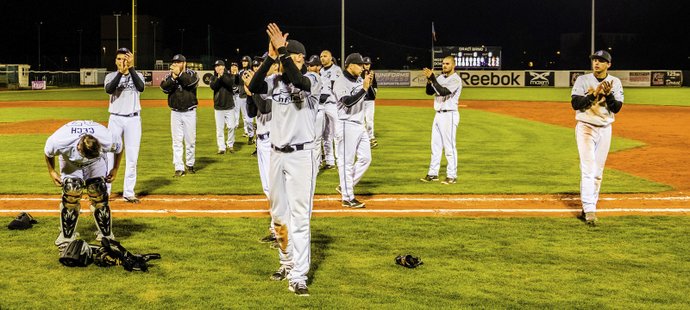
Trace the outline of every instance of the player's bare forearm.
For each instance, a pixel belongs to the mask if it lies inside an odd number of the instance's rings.
[[[44,155],[45,159],[48,169],[49,174],[53,183],[57,185],[57,186],[61,186],[61,180],[60,175],[55,169],[55,158]]]

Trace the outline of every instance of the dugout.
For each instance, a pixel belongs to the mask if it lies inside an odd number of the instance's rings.
[[[29,88],[29,73],[30,65],[26,64],[0,64],[0,88],[12,89]]]

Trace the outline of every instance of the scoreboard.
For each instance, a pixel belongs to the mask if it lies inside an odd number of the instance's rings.
[[[500,70],[502,62],[501,55],[501,47],[493,46],[468,46],[464,47],[452,46],[442,46],[433,48],[433,55],[434,69],[441,69],[442,61],[446,56],[451,56],[455,58],[456,68],[454,69],[472,69],[476,70],[487,69],[491,69]]]

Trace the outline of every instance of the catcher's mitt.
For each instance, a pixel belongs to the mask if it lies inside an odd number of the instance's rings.
[[[8,229],[13,230],[23,230],[27,229],[32,228],[33,224],[37,224],[38,222],[29,214],[25,212],[22,212],[11,222],[8,225]]]
[[[409,254],[405,255],[400,255],[395,258],[395,260],[396,264],[409,268],[415,268],[418,266],[423,264],[423,263],[420,258]]]

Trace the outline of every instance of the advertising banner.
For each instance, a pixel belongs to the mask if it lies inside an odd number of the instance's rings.
[[[458,73],[463,81],[463,86],[478,87],[524,87],[526,79],[525,75],[525,71],[459,71]],[[553,83],[553,75],[551,78],[551,83]]]
[[[555,74],[551,71],[526,71],[524,85],[527,87],[555,87],[555,82],[554,78]]]
[[[682,78],[682,71],[651,71],[651,86],[675,86],[679,87],[682,86],[683,79]]]
[[[383,70],[376,70],[375,73],[378,86],[396,86],[409,87],[411,79],[410,80],[411,71],[405,71]]]
[[[46,81],[40,80],[36,81],[31,81],[31,86],[32,90],[45,90],[46,88]]]

